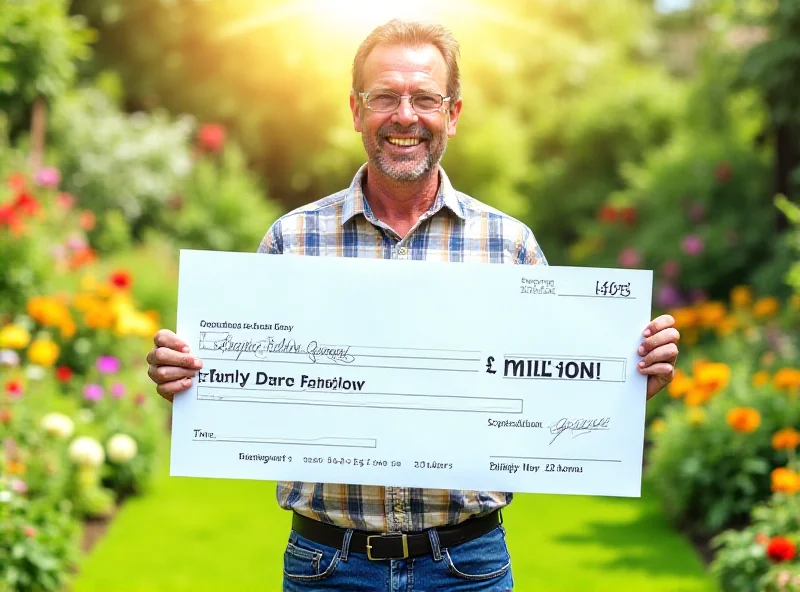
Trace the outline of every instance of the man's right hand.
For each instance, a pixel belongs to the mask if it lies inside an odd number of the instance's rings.
[[[149,366],[148,375],[157,386],[157,393],[172,403],[174,395],[188,389],[192,383],[192,379],[202,366],[202,361],[192,356],[187,344],[177,337],[175,333],[166,329],[161,329],[156,334],[154,338],[155,347],[147,354],[146,359]]]

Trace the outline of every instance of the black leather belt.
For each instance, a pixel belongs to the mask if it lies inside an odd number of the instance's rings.
[[[433,553],[428,532],[422,531],[407,533],[394,533],[376,534],[364,531],[354,530],[350,540],[349,551],[364,554],[371,560],[403,559]],[[470,518],[456,525],[435,528],[442,548],[450,548],[469,541],[488,533],[502,523],[502,518],[499,510],[478,518]],[[342,550],[346,529],[308,518],[294,513],[291,527],[300,535],[315,542]]]

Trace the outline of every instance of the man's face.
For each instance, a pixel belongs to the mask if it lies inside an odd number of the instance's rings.
[[[414,111],[407,99],[403,99],[396,110],[389,112],[376,112],[368,109],[359,96],[351,96],[350,102],[356,131],[360,132],[369,161],[380,173],[395,181],[414,181],[424,176],[436,166],[444,153],[448,137],[455,136],[457,120],[461,109],[461,101],[444,103],[441,111],[419,114]],[[410,47],[394,45],[377,45],[368,56],[363,67],[364,92],[378,90],[389,90],[399,95],[410,95],[422,92],[432,92],[447,97],[447,68],[444,58],[435,46]]]

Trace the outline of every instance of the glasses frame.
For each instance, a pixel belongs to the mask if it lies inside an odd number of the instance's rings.
[[[445,103],[452,101],[450,96],[445,97],[438,93],[432,92],[424,92],[408,95],[400,95],[388,89],[372,89],[374,90],[363,92],[359,92],[358,95],[361,99],[366,109],[376,113],[391,113],[395,111],[400,107],[403,98],[408,99],[411,107],[414,112],[419,115],[427,115],[439,112],[447,112],[444,108]],[[397,98],[397,105],[392,109],[385,111],[376,110],[369,106],[368,97],[374,93],[379,93],[392,95]],[[422,95],[433,95],[441,97],[441,102],[440,106],[432,111],[418,111],[414,104],[414,97]]]

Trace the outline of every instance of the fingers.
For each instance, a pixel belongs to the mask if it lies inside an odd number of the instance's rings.
[[[153,382],[157,384],[162,384],[185,378],[192,378],[196,375],[196,371],[174,366],[158,366],[150,365],[148,369],[148,375]]]
[[[156,347],[147,354],[146,359],[149,365],[154,366],[172,366],[195,370],[202,367],[202,361],[188,354],[182,353],[166,347]]]
[[[639,349],[639,354],[643,356],[647,353],[667,344],[677,344],[680,338],[680,334],[676,328],[666,328],[644,340]]]
[[[642,375],[655,376],[659,375],[668,376],[672,375],[674,368],[672,364],[664,362],[660,362],[649,366],[642,367],[638,367],[638,370]]]
[[[663,330],[669,328],[674,327],[675,320],[671,315],[665,314],[654,319],[648,324],[643,333],[644,337],[650,337]]]
[[[659,362],[666,362],[674,365],[678,355],[678,346],[674,343],[669,343],[656,348],[646,355],[639,363],[639,367],[647,367]]]
[[[163,384],[159,384],[156,389],[159,395],[171,402],[174,400],[174,395],[184,391],[191,386],[191,379],[187,378],[183,378],[183,379],[165,383]]]
[[[163,347],[171,349],[175,351],[186,353],[190,352],[188,345],[183,341],[173,332],[167,329],[160,329],[154,337],[154,343],[156,348]]]

